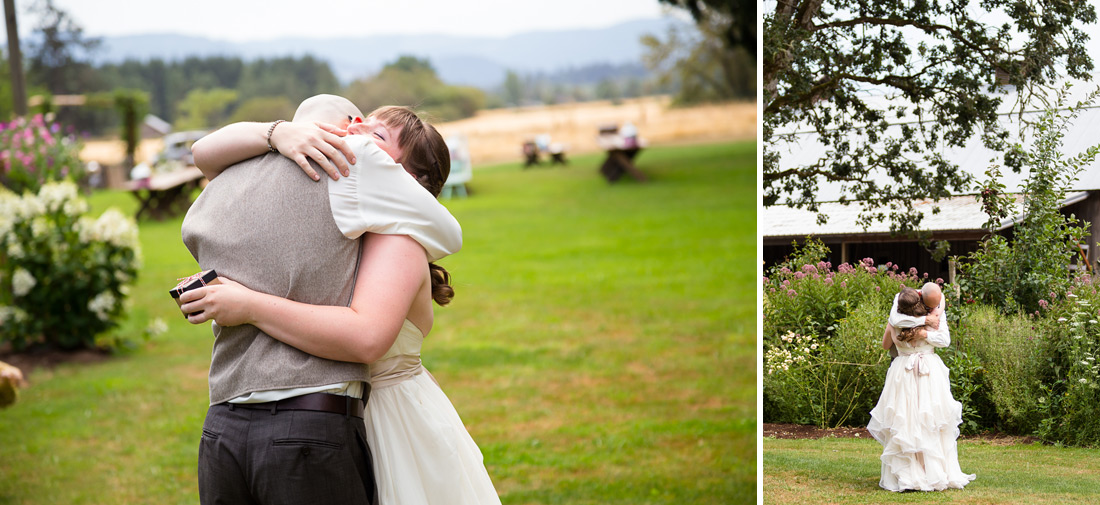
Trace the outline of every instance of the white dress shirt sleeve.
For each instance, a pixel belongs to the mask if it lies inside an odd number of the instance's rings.
[[[938,329],[934,330],[926,327],[926,341],[935,347],[940,348],[948,347],[951,341],[948,323],[946,313],[941,311],[939,325]]]
[[[888,324],[897,328],[909,328],[924,325],[925,323],[925,316],[915,317],[898,313],[898,295],[895,295],[888,320]]]
[[[337,180],[327,179],[332,214],[339,229],[347,238],[357,238],[366,232],[410,236],[426,249],[429,261],[434,261],[458,251],[463,243],[460,225],[447,209],[386,153],[379,148],[368,135],[350,135],[344,138],[356,154],[357,163],[349,167],[350,175]]]

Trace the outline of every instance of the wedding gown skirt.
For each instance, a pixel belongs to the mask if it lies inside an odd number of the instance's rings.
[[[962,472],[957,455],[957,439],[961,422],[962,405],[951,396],[948,370],[930,344],[914,347],[898,344],[899,356],[894,359],[888,371],[885,384],[877,405],[872,411],[868,431],[882,446],[880,487],[892,491],[916,490],[936,491],[952,488],[961,489],[976,477]]]
[[[485,467],[480,450],[466,430],[457,412],[434,379],[421,365],[420,352],[423,336],[413,324],[406,320],[395,343],[383,358],[370,365],[372,388],[364,413],[367,437],[373,460],[380,505],[430,505],[501,504]]]

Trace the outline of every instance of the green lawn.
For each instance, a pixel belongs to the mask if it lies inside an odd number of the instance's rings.
[[[783,440],[770,438],[764,440],[764,502],[770,504],[958,503],[963,504],[1097,504],[1097,492],[1100,488],[1100,472],[1096,463],[1100,458],[1100,449],[1062,448],[1037,444],[1002,445],[978,440],[962,440],[959,444],[959,458],[962,471],[978,475],[965,489],[940,492],[893,493],[879,488],[881,445],[872,439],[826,438],[818,440]]]
[[[487,466],[505,504],[717,504],[755,503],[755,359],[756,155],[754,142],[650,149],[639,155],[638,166],[653,178],[645,184],[626,179],[610,186],[598,176],[599,156],[578,156],[565,168],[521,170],[517,163],[476,168],[470,197],[446,202],[464,227],[464,251],[440,262],[454,274],[455,302],[442,310],[424,348],[424,361],[452,399],[485,456]],[[69,365],[31,372],[32,383],[15,406],[0,412],[0,504],[49,503],[197,503],[195,461],[207,400],[206,377],[211,341],[209,328],[187,325],[165,291],[197,267],[179,240],[180,220],[141,223],[145,267],[132,293],[131,315],[118,332],[138,336],[152,317],[163,317],[170,329],[132,352],[92,365]],[[134,200],[124,192],[104,192],[90,199],[97,212],[113,204],[133,212]]]

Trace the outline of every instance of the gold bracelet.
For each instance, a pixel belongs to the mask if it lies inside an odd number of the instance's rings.
[[[271,143],[271,137],[276,126],[281,123],[286,121],[281,119],[273,122],[269,128],[266,135],[267,145],[270,153],[275,153],[279,152]]]

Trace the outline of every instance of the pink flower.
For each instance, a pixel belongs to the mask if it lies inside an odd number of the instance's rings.
[[[944,284],[944,280],[942,278],[938,278],[934,281],[938,284]]]
[[[1038,301],[1039,305],[1042,309],[1047,309],[1049,305],[1049,303],[1045,300],[1042,299]],[[1038,314],[1038,311],[1036,311],[1036,314]]]
[[[881,291],[881,287],[876,285],[875,287],[875,291],[877,292]]]
[[[788,287],[789,287],[790,283],[790,280],[784,280],[782,283],[783,286]]]
[[[806,273],[810,273],[816,271],[816,267],[813,265],[807,264],[802,266],[802,271]]]
[[[792,297],[796,296],[797,293],[793,289],[789,289],[787,292],[788,296]]]
[[[842,281],[841,283],[841,287],[844,288],[848,287],[847,286],[846,281]]]
[[[833,283],[833,278],[831,277],[826,277],[824,281],[824,283],[828,285],[832,285]]]
[[[799,272],[795,272],[794,277],[797,279],[802,279],[806,277],[806,274],[800,271]]]

